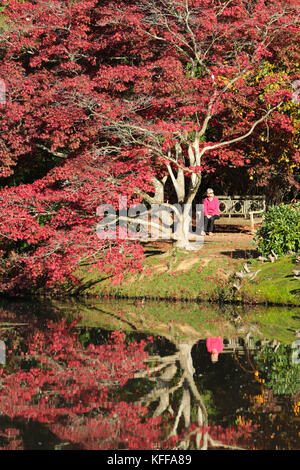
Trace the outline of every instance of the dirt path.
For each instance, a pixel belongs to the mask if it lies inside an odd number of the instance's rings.
[[[202,250],[205,254],[205,256],[209,254],[210,256],[217,257],[231,256],[233,258],[247,258],[251,255],[253,256],[256,252],[255,248],[255,244],[253,242],[253,235],[249,233],[230,233],[227,232],[223,233],[217,233],[210,237],[209,236],[205,237],[204,245]]]
[[[220,270],[222,270],[222,265],[227,265],[230,261],[234,266],[237,261],[252,257],[256,253],[253,241],[253,235],[246,233],[238,233],[218,232],[211,237],[205,236],[203,245],[200,250],[187,252],[183,259],[179,260],[173,259],[170,250],[170,244],[165,242],[157,242],[151,247],[155,246],[156,250],[161,250],[161,254],[157,255],[158,263],[152,268],[155,273],[160,274],[167,272],[187,272],[201,260],[201,265],[204,269],[212,260],[220,259]]]
[[[247,258],[256,254],[255,245],[253,242],[253,235],[249,233],[240,233],[218,232],[211,236],[205,236],[203,246],[196,252],[192,255],[188,257],[191,263],[193,258],[199,259],[199,256],[205,258],[221,258],[231,256],[233,259],[238,258]],[[163,241],[159,241],[150,245],[154,247],[158,252],[160,249],[162,254],[158,255],[162,260],[168,256],[168,251],[171,247],[170,243]],[[189,262],[187,259],[185,263]],[[182,265],[183,269],[184,265]]]

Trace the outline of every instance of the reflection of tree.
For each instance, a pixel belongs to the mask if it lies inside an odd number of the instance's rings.
[[[202,335],[188,325],[164,322],[160,315],[156,320],[152,313],[148,315],[146,305],[142,304],[136,308],[132,307],[126,311],[122,310],[111,312],[101,305],[101,312],[119,322],[125,327],[138,332],[155,331],[172,344],[176,352],[167,356],[160,356],[156,355],[148,357],[147,362],[154,363],[150,369],[135,374],[135,378],[147,377],[154,385],[151,391],[138,400],[138,404],[142,404],[154,410],[150,414],[154,417],[168,417],[168,432],[165,443],[161,442],[162,447],[176,446],[175,448],[187,449],[191,446],[203,450],[213,447],[239,449],[238,441],[246,442],[250,430],[248,424],[221,430],[216,426],[209,426],[208,413],[203,398],[199,392],[194,376],[195,371],[192,356],[192,349]],[[210,315],[206,326],[213,329],[222,327],[226,331],[230,331],[233,335],[235,330],[225,318],[220,323],[220,315]],[[236,348],[237,337],[230,340],[231,347]],[[246,351],[251,342],[249,333],[246,337]],[[210,333],[206,329],[206,335]]]
[[[155,384],[152,390],[140,399],[139,403],[149,407],[153,404],[156,404],[153,413],[154,417],[162,416],[164,412],[168,412],[172,417],[172,421],[166,442],[173,443],[175,449],[187,449],[194,446],[198,449],[205,450],[209,448],[217,448],[243,449],[236,442],[241,438],[248,437],[251,430],[247,424],[242,431],[242,426],[221,431],[221,433],[219,428],[209,425],[208,413],[203,399],[199,391],[196,383],[194,377],[195,370],[193,364],[192,353],[192,349],[197,341],[189,341],[176,343],[177,353],[165,357],[151,356],[146,361],[156,361],[156,365],[148,370],[148,375],[151,374],[150,378]],[[181,394],[180,400],[172,400],[172,397],[180,390]],[[138,378],[145,376],[145,372],[137,375]],[[183,421],[183,426],[180,426],[181,420]],[[171,404],[175,401],[175,407]],[[176,412],[173,410],[176,406]],[[219,438],[222,434],[222,440]]]
[[[9,355],[7,368],[0,369],[0,382],[1,386],[0,403],[1,415],[17,422],[24,419],[50,426],[51,431],[60,439],[66,440],[79,448],[95,449],[134,448],[152,448],[160,439],[159,419],[147,417],[147,408],[120,401],[118,392],[136,372],[145,369],[145,341],[126,343],[124,333],[114,332],[106,343],[98,346],[91,344],[85,348],[79,343],[74,324],[68,325],[63,322],[49,322],[48,327],[41,330],[35,329],[30,339],[27,351],[21,355]],[[12,445],[8,443],[4,448],[8,448]]]
[[[207,426],[207,412],[205,406],[196,386],[193,376],[195,371],[193,365],[191,352],[194,343],[182,343],[178,345],[178,352],[170,356],[159,358],[150,356],[149,361],[156,359],[159,365],[152,371],[163,371],[159,376],[150,378],[156,383],[154,389],[140,400],[140,402],[149,406],[152,402],[160,401],[152,416],[158,417],[162,415],[164,411],[168,410],[174,413],[170,405],[170,398],[177,390],[182,389],[182,396],[178,410],[169,437],[175,436],[177,433],[180,419],[183,415],[185,429],[188,430],[191,425],[191,404],[192,398],[195,402],[197,407],[197,419],[199,427]],[[174,378],[181,369],[182,373],[177,383],[173,385]]]
[[[116,332],[111,335],[106,343],[97,346],[90,344],[85,347],[78,342],[76,324],[70,325],[62,322],[48,322],[48,326],[41,331],[36,325],[31,334],[24,340],[28,345],[27,351],[21,343],[17,349],[9,354],[8,368],[0,370],[1,387],[0,404],[1,415],[10,419],[9,431],[11,438],[10,442],[3,442],[2,448],[20,447],[20,438],[19,427],[12,424],[23,420],[38,423],[42,426],[47,426],[56,440],[72,444],[75,448],[98,449],[112,449],[125,448],[129,449],[174,448],[186,449],[193,445],[204,450],[210,446],[230,447],[215,437],[209,428],[207,411],[194,379],[194,369],[191,352],[196,340],[174,340],[172,332],[166,335],[176,348],[176,352],[167,356],[148,356],[145,351],[146,341],[126,342],[124,333]],[[138,378],[145,377],[153,382],[154,388],[136,403],[120,401],[119,392],[134,377]],[[168,424],[168,436],[163,436],[160,424],[164,412],[169,412],[171,419]],[[153,413],[149,412],[153,404],[156,404]],[[196,420],[192,414],[196,406]],[[148,369],[145,364],[151,364]]]
[[[20,447],[20,434],[14,424],[18,420],[37,422],[42,427],[46,425],[55,437],[55,446],[71,443],[75,448],[96,449],[147,449],[154,448],[199,449],[222,448],[239,449],[253,446],[254,429],[250,422],[257,423],[263,429],[268,428],[255,413],[258,408],[255,394],[250,395],[239,420],[223,423],[223,428],[211,424],[209,419],[210,413],[202,387],[210,389],[210,373],[205,374],[200,380],[197,376],[197,363],[195,359],[195,347],[199,339],[187,329],[178,331],[177,325],[160,322],[159,330],[164,342],[168,342],[168,352],[157,353],[157,344],[133,339],[141,332],[149,331],[149,317],[141,311],[139,316],[125,317],[115,312],[115,318],[135,330],[126,337],[122,333],[107,334],[108,341],[100,343],[88,341],[83,345],[77,339],[82,336],[78,324],[69,326],[64,322],[50,322],[47,329],[40,330],[36,323],[32,329],[31,339],[28,344],[29,331],[27,327],[23,346],[20,342],[10,355],[7,369],[0,372],[1,393],[0,398],[0,411],[11,420],[6,427],[13,442],[6,442],[4,436],[0,436],[0,448]],[[258,389],[262,384],[258,379],[256,365],[252,357],[255,350],[250,336],[246,331],[243,345],[240,349],[238,338],[234,337],[227,342],[222,356],[232,368],[232,374],[237,363],[242,373],[250,375]],[[147,383],[147,392],[141,387],[137,390],[136,379],[142,379]],[[144,352],[147,344],[150,353]],[[150,392],[148,382],[153,383]],[[136,399],[136,391],[141,397]],[[199,361],[203,362],[202,352]],[[214,368],[208,359],[209,367]],[[260,442],[261,448],[266,444]]]

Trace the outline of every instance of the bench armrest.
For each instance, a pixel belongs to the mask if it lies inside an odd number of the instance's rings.
[[[259,214],[265,212],[265,209],[262,209],[258,211],[249,211],[250,216],[252,214]]]
[[[265,208],[263,209],[262,209],[258,211],[249,211],[250,220],[251,232],[254,233],[254,215],[261,214],[265,212]]]

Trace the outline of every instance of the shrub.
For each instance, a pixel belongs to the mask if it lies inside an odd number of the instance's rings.
[[[263,225],[257,230],[256,239],[259,252],[264,255],[269,255],[272,249],[277,255],[284,255],[291,251],[298,252],[300,245],[300,203],[296,203],[294,204],[281,204],[277,206],[273,206],[269,207],[265,215]]]

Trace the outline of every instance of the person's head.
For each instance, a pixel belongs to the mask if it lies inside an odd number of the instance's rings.
[[[209,188],[207,190],[207,197],[213,197],[214,196],[214,192],[213,189]]]
[[[218,352],[214,349],[211,354],[211,361],[214,363],[218,361]]]

